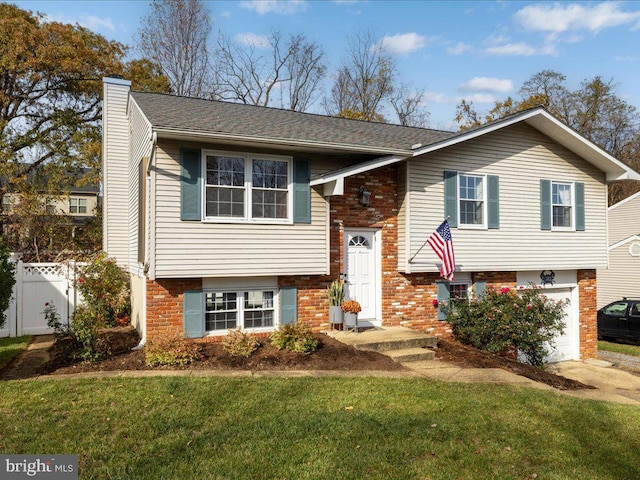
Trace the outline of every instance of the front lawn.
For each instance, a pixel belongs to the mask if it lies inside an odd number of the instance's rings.
[[[14,337],[0,338],[0,369],[6,365],[11,359],[26,349],[32,337],[33,336],[22,336],[20,337]]]
[[[451,384],[419,379],[341,378],[286,378],[157,377],[145,378],[64,379],[0,383],[0,452],[30,454],[41,453],[80,454],[80,477],[102,479],[396,479],[400,480],[449,479],[640,479],[637,440],[640,436],[640,418],[637,407],[582,400],[532,389],[479,384],[469,385]]]
[[[640,346],[634,345],[615,343],[604,341],[598,341],[598,349],[601,350],[614,352],[629,355],[640,357]]]

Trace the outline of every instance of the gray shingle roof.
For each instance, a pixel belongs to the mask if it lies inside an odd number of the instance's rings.
[[[257,106],[134,91],[131,95],[154,128],[177,130],[209,134],[218,134],[276,140],[285,143],[289,140],[358,147],[374,151],[378,149],[406,151],[416,144],[426,145],[452,137],[456,133],[443,131],[346,119]]]

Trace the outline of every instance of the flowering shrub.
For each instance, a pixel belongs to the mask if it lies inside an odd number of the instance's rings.
[[[452,327],[453,333],[461,342],[492,353],[520,352],[531,365],[542,366],[547,353],[545,345],[550,344],[557,335],[561,333],[565,325],[563,324],[565,302],[557,302],[546,297],[542,290],[534,287],[518,291],[503,286],[500,290],[489,287],[483,297],[470,300],[450,302],[445,308],[447,320]]]
[[[342,304],[342,308],[343,312],[356,314],[360,312],[361,310],[361,306],[358,301],[352,300],[348,300]]]

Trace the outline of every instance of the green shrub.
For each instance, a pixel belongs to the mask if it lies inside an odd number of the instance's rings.
[[[260,345],[260,344],[257,338],[245,332],[244,332],[239,328],[234,330],[230,330],[223,340],[222,345],[223,350],[228,354],[234,357],[241,357],[248,358]]]
[[[145,347],[145,362],[147,366],[166,366],[187,365],[196,361],[202,357],[200,345],[194,342],[186,340],[179,335],[167,335],[159,337],[148,343]]]
[[[288,324],[282,325],[270,336],[271,344],[280,350],[288,350],[298,352],[308,353],[314,351],[318,348],[318,343],[313,334],[309,325],[304,323],[297,323],[295,324]]]
[[[47,322],[47,326],[54,331],[54,337],[61,338],[70,335],[70,325],[66,325],[61,322],[59,313],[57,312],[57,308],[53,302],[54,301],[50,301],[45,303],[45,308],[43,312],[42,312]]]
[[[100,335],[100,331],[104,326],[103,319],[97,316],[94,309],[88,306],[82,305],[76,308],[73,315],[71,325],[71,335],[74,339],[76,343],[77,349],[73,356],[80,360],[96,361],[104,358],[110,354],[110,350],[104,339]]]
[[[130,295],[129,276],[117,265],[115,260],[107,257],[103,252],[93,257],[92,261],[82,269],[82,273],[77,281],[77,287],[86,303],[93,311],[95,316],[103,317],[96,321],[107,326],[112,326],[116,324],[116,319],[129,315],[131,310],[130,303]]]
[[[520,352],[531,365],[542,366],[547,353],[546,345],[551,345],[554,339],[564,329],[564,302],[557,302],[546,297],[541,289],[533,287],[518,291],[505,287],[499,290],[488,288],[482,297],[468,301],[464,299],[452,301],[442,306],[447,313],[447,321],[451,324],[453,333],[459,341],[492,353]]]
[[[5,312],[9,307],[15,282],[15,263],[9,261],[10,253],[1,236],[0,238],[0,329],[4,327],[6,320],[6,316]]]

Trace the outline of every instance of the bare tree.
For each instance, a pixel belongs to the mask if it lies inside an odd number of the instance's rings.
[[[169,80],[172,92],[178,95],[198,97],[209,96],[209,82],[210,62],[207,44],[211,30],[211,19],[209,10],[201,0],[152,0],[151,7],[143,19],[138,34],[138,46],[144,55],[160,67],[163,73]]]
[[[320,82],[325,74],[324,53],[318,44],[308,41],[304,35],[300,34],[284,38],[279,31],[275,31],[263,42],[253,41],[244,46],[223,34],[219,35],[216,68],[216,98],[255,105],[270,106],[279,98],[282,107],[298,111],[305,111],[315,98]]]
[[[400,124],[404,126],[422,127],[425,128],[428,126],[429,113],[424,109],[424,90],[415,91],[411,91],[410,87],[406,84],[401,84],[394,92],[390,99],[390,101],[398,117]]]
[[[383,102],[389,100],[394,90],[393,85],[396,67],[394,60],[389,54],[385,52],[381,42],[377,41],[373,33],[365,32],[349,38],[347,57],[343,62],[336,76],[330,97],[325,101],[325,108],[328,114],[371,121],[385,121],[384,117],[380,111]]]

